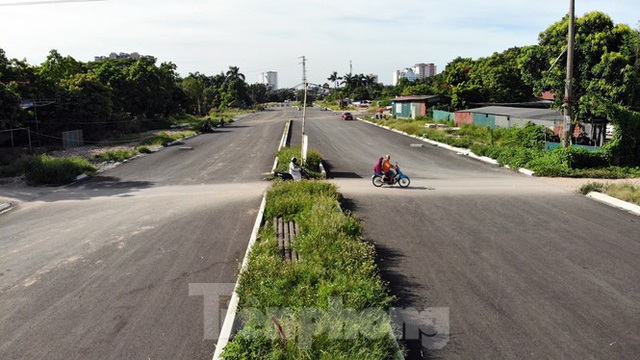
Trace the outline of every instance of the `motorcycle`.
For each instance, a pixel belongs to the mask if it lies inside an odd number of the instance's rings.
[[[395,165],[396,176],[392,178],[394,179],[389,179],[383,180],[384,174],[380,173],[374,173],[371,179],[374,186],[376,187],[380,187],[384,185],[393,185],[397,183],[400,187],[405,188],[409,186],[410,180],[408,176],[403,173],[397,163]]]
[[[282,180],[294,180],[292,175],[287,172],[282,172],[274,171],[273,173],[274,177],[279,179]],[[310,179],[310,176],[302,166],[300,166],[301,178],[304,179]]]

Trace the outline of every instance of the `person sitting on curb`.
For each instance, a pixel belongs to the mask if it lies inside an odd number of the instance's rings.
[[[302,174],[301,169],[297,162],[297,158],[293,157],[289,165],[289,173],[293,178],[293,180],[301,180],[302,178]]]

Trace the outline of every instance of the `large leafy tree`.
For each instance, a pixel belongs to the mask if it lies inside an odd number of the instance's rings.
[[[9,60],[7,58],[3,49],[0,49],[0,129],[5,129],[10,127],[17,116],[19,112],[20,97],[17,91],[17,83],[12,82],[12,71]]]
[[[522,80],[521,73],[518,62],[521,50],[521,48],[515,47],[501,53],[495,53],[490,57],[479,59],[477,62],[476,70],[472,73],[473,83],[482,87],[486,97],[485,101],[492,103],[513,103],[529,101],[533,94],[533,89]]]
[[[601,99],[630,108],[637,108],[640,104],[639,93],[638,42],[638,32],[623,24],[615,25],[609,16],[600,12],[592,12],[576,19],[575,26],[575,42],[572,111],[576,118],[588,118],[594,116],[594,107]],[[549,90],[554,93],[557,106],[561,105],[563,101],[566,73],[566,57],[565,50],[568,33],[568,17],[565,17],[542,32],[539,37],[539,45],[524,49],[521,61],[523,79],[538,91]]]
[[[70,56],[63,57],[56,49],[51,50],[45,62],[40,65],[40,75],[45,78],[56,82],[70,78],[77,74],[84,73],[85,70],[82,64]]]

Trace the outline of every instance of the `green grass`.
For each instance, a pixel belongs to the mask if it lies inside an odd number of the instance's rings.
[[[136,149],[122,149],[110,150],[95,156],[94,160],[100,162],[121,162],[127,159],[131,158],[135,156],[140,152]]]
[[[606,149],[591,151],[574,147],[556,149],[549,151],[544,150],[545,139],[552,135],[544,127],[529,123],[521,127],[492,129],[472,124],[463,124],[457,132],[450,129],[426,129],[425,124],[433,122],[428,120],[395,119],[380,120],[364,117],[368,121],[402,131],[408,134],[423,137],[457,147],[468,148],[476,154],[496,159],[500,165],[506,165],[513,169],[526,168],[533,171],[535,176],[620,179],[640,177],[640,167],[620,167],[612,165],[612,157]]]
[[[10,164],[0,168],[0,177],[11,176],[23,176],[28,185],[61,185],[68,184],[74,181],[78,175],[85,174],[93,174],[97,171],[97,167],[91,164],[85,159],[79,157],[59,158],[55,158],[44,155],[27,155],[19,158]]]
[[[190,136],[197,134],[195,131],[184,131],[177,133],[173,134],[169,134],[165,132],[163,132],[157,135],[147,138],[142,141],[141,145],[146,146],[158,146],[162,145],[165,146],[170,143],[177,140]]]
[[[595,182],[584,184],[580,189],[579,192],[583,194],[587,194],[594,191],[601,192],[618,199],[638,205],[640,205],[640,185],[636,185],[629,183],[624,183],[606,184]]]
[[[361,223],[350,215],[339,211],[338,202],[341,197],[333,184],[320,181],[275,182],[267,193],[266,221],[278,217],[296,221],[301,230],[294,247],[303,260],[297,262],[287,263],[282,260],[278,248],[272,221],[263,226],[258,239],[250,255],[248,268],[240,276],[238,290],[243,328],[225,349],[223,359],[392,359],[397,351],[395,343],[389,332],[390,319],[387,312],[394,299],[388,294],[387,284],[381,280],[374,261],[375,253],[374,247],[363,240]],[[286,336],[285,342],[275,330],[272,315],[281,324]]]
[[[290,160],[295,157],[301,161],[302,155],[302,146],[295,146],[293,147],[285,147],[279,150],[276,155],[278,162],[276,169],[276,171],[283,172],[288,172]],[[312,178],[318,179],[321,178],[320,168],[320,164],[322,160],[322,156],[316,149],[308,149],[306,163],[302,165]]]

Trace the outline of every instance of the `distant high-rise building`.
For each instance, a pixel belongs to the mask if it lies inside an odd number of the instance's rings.
[[[393,86],[397,85],[399,81],[401,78],[405,78],[410,81],[412,82],[417,80],[418,78],[419,77],[415,74],[413,69],[409,68],[405,68],[404,70],[400,71],[401,70],[396,70],[393,74]]]
[[[415,74],[417,75],[419,79],[424,79],[428,77],[434,76],[436,73],[436,68],[435,64],[431,63],[426,64],[424,63],[417,63],[419,64],[415,64],[414,69],[413,68]]]
[[[393,76],[393,80],[392,85],[396,86],[400,78],[406,78],[410,81],[415,81],[419,79],[424,79],[428,77],[436,75],[436,68],[435,64],[431,63],[426,64],[424,63],[415,64],[413,68],[406,68],[403,70],[398,70],[394,71]]]
[[[127,59],[138,60],[142,58],[154,58],[151,56],[142,56],[138,53],[136,52],[130,53],[126,53],[122,52],[118,53],[113,52],[108,56],[96,56],[94,57],[94,61],[98,62],[103,61],[109,59],[113,60],[118,59]]]
[[[278,79],[277,72],[272,71],[268,71],[268,72],[261,73],[259,83],[266,85],[267,89],[270,90],[278,90]]]

